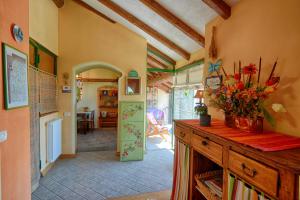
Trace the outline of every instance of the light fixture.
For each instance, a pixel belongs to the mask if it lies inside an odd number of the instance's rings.
[[[196,94],[195,94],[194,98],[198,98],[199,100],[199,104],[202,104],[202,100],[204,96],[204,90],[197,90]]]

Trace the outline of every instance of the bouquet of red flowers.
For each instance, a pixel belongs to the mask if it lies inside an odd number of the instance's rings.
[[[237,73],[234,66],[234,75],[229,75],[225,72],[224,68],[222,68],[225,78],[222,84],[219,89],[215,91],[207,89],[208,96],[210,97],[210,105],[222,110],[225,112],[225,115],[230,115],[236,118],[246,118],[255,121],[259,118],[265,118],[272,126],[275,123],[273,117],[269,113],[265,107],[264,101],[269,98],[269,97],[276,89],[281,78],[273,75],[277,64],[277,60],[274,64],[270,75],[266,82],[260,84],[261,58],[258,70],[256,65],[251,63],[247,66],[241,67],[241,62],[239,62],[239,68]],[[285,112],[285,110],[281,104],[277,104],[273,104],[272,108],[276,111],[281,111]],[[274,105],[278,109],[274,109]]]

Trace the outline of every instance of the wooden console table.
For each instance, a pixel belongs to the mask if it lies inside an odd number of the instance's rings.
[[[265,194],[273,199],[286,200],[300,200],[299,194],[300,170],[300,148],[280,151],[265,152],[255,149],[213,134],[214,130],[213,128],[203,131],[200,126],[195,123],[190,123],[186,120],[175,120],[175,132],[176,140],[188,145],[190,150],[189,158],[189,168],[188,199],[206,199],[196,187],[195,175],[212,170],[223,170],[223,184],[222,199],[228,199],[228,175],[232,174],[237,177],[253,186]]]

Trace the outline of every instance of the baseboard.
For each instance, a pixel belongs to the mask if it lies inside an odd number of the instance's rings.
[[[60,159],[64,159],[75,158],[76,156],[76,154],[61,154],[59,158]]]
[[[37,183],[32,185],[31,192],[32,194],[39,186],[39,182]]]
[[[60,159],[64,159],[75,158],[76,156],[76,154],[61,154],[59,158]]]
[[[54,163],[49,163],[45,168],[41,170],[41,175],[44,176],[48,173],[49,170],[53,167]]]

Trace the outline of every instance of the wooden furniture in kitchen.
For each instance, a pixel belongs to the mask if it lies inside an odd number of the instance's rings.
[[[194,175],[214,170],[223,170],[223,184],[222,199],[228,199],[228,176],[231,174],[250,185],[272,199],[289,200],[299,199],[300,165],[300,148],[278,151],[262,151],[225,138],[213,133],[215,130],[213,126],[204,130],[199,126],[199,120],[175,120],[175,132],[176,140],[188,145],[190,149],[189,172],[189,181],[188,185],[189,189],[188,195],[190,199],[211,199],[204,196],[202,192],[198,190]],[[228,130],[228,128],[224,126],[224,130]]]
[[[113,87],[100,87],[98,90],[98,101],[99,113],[99,120],[98,118],[99,127],[117,127],[118,115],[118,89]]]

